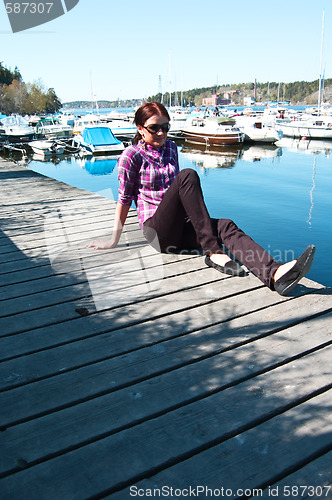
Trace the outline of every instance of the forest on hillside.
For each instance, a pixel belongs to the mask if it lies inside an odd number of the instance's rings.
[[[299,81],[289,83],[277,82],[268,82],[264,83],[256,82],[233,84],[214,86],[175,92],[170,95],[168,92],[164,94],[159,93],[148,98],[149,101],[161,101],[169,105],[170,101],[172,105],[181,104],[185,106],[193,105],[198,106],[202,104],[202,98],[209,97],[213,94],[222,94],[233,91],[238,91],[232,97],[232,102],[236,105],[243,105],[243,101],[244,97],[255,97],[257,103],[263,103],[269,101],[289,101],[292,105],[296,105],[300,104],[305,105],[316,104],[319,90],[319,79],[311,82]],[[327,89],[332,86],[332,79],[327,79],[324,83],[324,87],[321,92],[324,98],[324,88]]]
[[[159,93],[148,97],[147,101],[153,101],[162,102],[166,105],[201,106],[203,97],[209,97],[213,94],[218,93],[222,95],[233,90],[237,90],[237,94],[234,94],[232,98],[233,105],[243,105],[243,101],[244,97],[252,97],[256,96],[257,103],[263,103],[269,101],[288,101],[293,105],[306,105],[317,104],[319,85],[319,79],[311,82],[302,81],[298,81],[290,83],[283,83],[271,82],[263,83],[257,82],[256,87],[254,82],[247,83],[231,84],[199,88],[183,91],[173,91],[171,95],[167,92],[163,94]],[[145,100],[137,98],[118,100],[99,100],[97,105],[101,108],[132,107],[138,107]],[[326,79],[323,85],[322,92],[322,100],[325,101],[332,99],[332,79]],[[90,101],[72,101],[63,104],[67,108],[94,108],[95,104]]]
[[[25,83],[19,70],[16,66],[13,72],[0,62],[0,114],[4,114],[8,115],[13,113],[26,114],[55,113],[62,107],[62,105],[53,88],[46,89],[40,80],[33,83]]]

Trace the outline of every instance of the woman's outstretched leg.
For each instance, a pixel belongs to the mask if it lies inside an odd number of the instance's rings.
[[[249,236],[242,231],[231,219],[213,219],[213,223],[216,232],[221,241],[234,257],[243,264],[269,288],[274,289],[274,275],[280,266],[272,257],[272,256],[259,245]]]
[[[284,264],[277,263],[272,256],[240,229],[236,225],[234,222],[228,219],[212,220],[214,228],[224,245],[233,255],[237,259],[243,264],[267,286],[271,289],[276,291],[281,295],[287,295],[310,269],[312,264],[315,252],[315,246],[310,244],[298,259]]]

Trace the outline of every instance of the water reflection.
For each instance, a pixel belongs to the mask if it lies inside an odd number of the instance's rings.
[[[312,216],[314,205],[313,193],[316,186],[315,182],[316,170],[316,154],[314,157],[313,167],[312,178],[312,186],[310,192],[310,205],[309,214],[307,222],[308,223],[310,228],[311,228],[312,224]]]
[[[299,139],[295,139],[284,137],[277,143],[279,147],[290,149],[288,150],[311,154],[319,154],[323,153],[328,159],[331,155],[332,147],[332,140],[315,140]]]
[[[213,147],[200,146],[196,145],[193,147],[185,143],[180,154],[193,163],[196,167],[205,169],[216,168],[233,168],[238,160],[243,160],[253,162],[261,161],[262,159],[278,157],[282,155],[282,148],[277,146],[268,144],[252,145]]]
[[[310,205],[308,217],[307,222],[311,230],[312,228],[312,224],[314,204],[314,193],[316,186],[316,175],[317,159],[319,155],[321,155],[329,159],[331,157],[332,145],[332,140],[320,140],[296,139],[284,137],[278,143],[281,147],[293,152],[297,152],[307,154],[314,155],[312,173],[312,181],[311,188],[309,193],[310,201]]]
[[[282,148],[273,144],[259,144],[255,145],[246,145],[243,149],[241,158],[246,161],[256,162],[265,159],[271,159],[279,157],[282,155]]]
[[[27,161],[34,161],[46,163],[52,163],[53,165],[57,165],[65,162],[70,163],[71,161],[71,157],[69,156],[64,155],[48,156],[44,156],[36,154],[31,155],[33,156],[27,158]]]
[[[230,168],[234,167],[236,162],[241,156],[242,147],[231,146],[219,147],[209,147],[196,145],[191,148],[186,142],[181,151],[181,154],[198,168]]]
[[[81,158],[76,159],[77,164],[86,170],[89,174],[101,176],[102,175],[107,175],[112,173],[117,164],[118,157],[110,156],[106,157],[105,156],[101,157]]]

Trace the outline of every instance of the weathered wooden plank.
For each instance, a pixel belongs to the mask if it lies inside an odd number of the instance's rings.
[[[30,257],[45,255],[51,251],[58,251],[58,253],[73,246],[84,245],[93,239],[104,238],[111,235],[111,224],[108,228],[101,224],[99,228],[94,228],[88,232],[84,231],[71,234],[62,227],[60,227],[57,236],[54,230],[46,230],[38,235],[36,240],[17,241],[15,240],[10,241],[7,245],[3,245],[0,250],[0,263],[10,260],[22,258],[20,252]],[[129,224],[123,232],[122,241],[126,238],[138,238],[144,241],[141,231],[138,228],[132,229]]]
[[[292,300],[287,301],[263,289],[255,290],[254,297],[250,294],[240,294],[237,298],[235,307],[233,294],[221,302],[210,302],[198,305],[193,309],[176,312],[171,315],[167,313],[159,316],[154,311],[154,316],[142,318],[139,304],[136,313],[132,310],[129,318],[126,313],[126,309],[120,308],[118,312],[108,311],[84,317],[78,317],[73,320],[43,327],[0,339],[0,354],[3,359],[14,357],[26,353],[30,353],[91,337],[97,342],[97,335],[102,334],[107,337],[108,351],[115,355],[139,348],[142,345],[148,345],[181,335],[202,329],[210,328],[212,334],[218,334],[220,328],[230,329],[232,333],[240,331],[243,336],[259,335],[284,328],[298,322],[304,322],[313,315],[328,311],[331,307],[331,292],[326,290],[317,291],[314,295],[304,295],[296,299],[296,309]]]
[[[50,218],[49,223],[52,223],[51,216],[58,215],[65,218],[66,223],[71,224],[78,223],[82,219],[87,219],[91,222],[99,220],[109,220],[114,214],[115,202],[108,200],[102,198],[110,203],[98,202],[98,208],[96,205],[96,200],[87,197],[80,200],[70,200],[66,203],[71,207],[70,211],[64,209],[64,204],[61,199],[52,203],[50,207],[46,203],[37,205],[32,202],[31,206],[24,205],[20,208],[16,206],[10,209],[9,214],[3,212],[0,205],[0,222],[4,232],[8,236],[14,236],[21,235],[28,231],[39,231],[43,225],[45,218]],[[129,220],[137,218],[136,211],[133,211],[128,214]],[[15,212],[15,218],[12,217]]]
[[[26,423],[9,428],[0,434],[0,443],[2,451],[0,458],[0,474],[19,469],[19,459],[31,465],[47,457],[93,441],[123,430],[155,415],[165,413],[176,406],[186,392],[194,385],[187,376],[187,385],[176,387],[176,373],[171,383],[170,376],[160,376],[154,381],[144,381],[123,389]],[[178,410],[183,420],[187,418],[187,424],[179,429],[186,429],[186,446],[190,446],[194,449],[242,427],[246,418],[251,422],[281,411],[290,404],[309,396],[324,385],[331,383],[331,369],[329,359],[331,348],[321,350],[295,360],[230,388],[216,392],[207,397],[185,406]],[[214,375],[208,371],[200,384],[208,383],[209,377]],[[206,429],[197,436],[196,431],[198,427]],[[321,367],[324,363],[329,368],[322,373]],[[247,362],[242,357],[241,362],[244,367]]]
[[[70,246],[65,243],[58,247],[50,245],[49,251],[42,248],[35,252],[35,256],[31,255],[31,251],[29,257],[17,248],[17,252],[8,253],[5,258],[3,257],[0,263],[0,279],[4,280],[3,274],[6,274],[21,270],[33,269],[50,264],[51,257],[53,267],[60,262],[68,262],[79,261],[83,258],[88,262],[91,258],[95,261],[99,259],[100,263],[107,262],[114,259],[111,255],[117,256],[119,252],[126,248],[128,256],[130,251],[134,250],[139,246],[143,245],[148,246],[141,234],[140,230],[135,231],[125,231],[117,247],[111,250],[105,250],[96,252],[90,249],[85,248],[84,244],[91,241],[95,238],[90,237],[85,241],[80,240],[74,245]],[[72,268],[68,268],[67,271],[70,272]]]
[[[223,348],[219,349],[219,341],[213,354],[202,340],[202,347],[198,348],[197,344],[192,348],[183,344],[184,353],[177,354],[182,342],[174,340],[168,346],[171,356],[165,356],[166,346],[152,347],[146,350],[129,353],[119,357],[104,360],[62,373],[60,368],[58,375],[28,385],[19,386],[23,381],[19,371],[6,373],[6,379],[2,382],[9,387],[18,386],[1,394],[0,399],[2,410],[0,417],[0,427],[4,427],[45,413],[114,391],[146,379],[158,376],[165,371],[164,380],[171,379],[169,389],[172,396],[176,393],[179,398],[175,404],[179,404],[231,384],[240,379],[249,377],[285,360],[327,342],[331,337],[331,315],[306,322],[306,329],[302,325],[298,325],[265,338],[259,338],[254,342],[243,345],[235,351],[231,349],[227,350],[227,345],[233,347],[228,328],[219,335],[224,337]],[[316,338],[308,338],[308,329],[321,325]],[[29,366],[32,372],[35,368],[34,379],[38,379],[38,367]],[[205,355],[204,349],[208,349],[208,356]],[[189,366],[184,364],[186,358]],[[22,407],[22,399],[26,403]],[[21,363],[21,373],[24,368]],[[156,394],[162,394],[159,390]],[[51,392],[52,398],[48,398]],[[207,339],[212,342],[208,335]]]
[[[42,278],[38,278],[30,272],[25,282],[21,281],[10,285],[4,285],[0,286],[0,300],[18,299],[20,297],[24,297],[30,301],[29,295],[50,291],[55,289],[77,284],[77,282],[87,281],[85,269],[89,270],[90,274],[94,274],[95,278],[89,277],[89,280],[96,279],[100,280],[107,275],[108,277],[121,274],[128,274],[128,279],[132,284],[136,284],[135,273],[140,272],[139,278],[142,278],[142,273],[137,268],[142,262],[137,262],[137,257],[130,257],[127,261],[127,251],[124,256],[121,260],[119,254],[111,254],[108,263],[98,257],[98,264],[90,255],[88,261],[85,257],[83,263],[82,256],[79,260],[78,271],[74,272],[60,274],[55,274]],[[163,278],[191,272],[200,269],[206,269],[203,259],[187,259],[182,263],[175,259],[167,264],[159,253],[156,258],[156,253],[151,247],[150,252],[144,252],[144,269],[154,269],[155,275],[157,277],[163,276]],[[160,265],[164,266],[160,272],[157,268]]]
[[[66,204],[59,200],[57,204],[50,207],[43,205],[36,205],[35,210],[33,204],[30,206],[23,205],[17,214],[18,207],[15,207],[15,219],[12,218],[13,211],[11,210],[8,214],[4,214],[3,207],[0,206],[0,222],[5,231],[5,234],[9,236],[22,235],[27,231],[40,230],[46,217],[57,214],[63,218],[68,225],[80,222],[87,219],[89,223],[100,221],[106,221],[114,216],[115,202],[101,198],[100,204],[96,207],[96,199],[87,196],[79,199],[72,200]],[[136,217],[136,210],[128,214],[129,220]]]
[[[113,225],[113,208],[110,214],[107,212],[91,217],[89,209],[85,214],[78,211],[75,206],[73,209],[75,216],[70,217],[58,210],[51,214],[42,214],[39,221],[38,225],[29,226],[13,230],[7,227],[2,229],[3,234],[1,240],[1,245],[0,247],[1,253],[6,253],[10,248],[10,244],[14,244],[21,248],[32,248],[38,246],[45,241],[45,238],[54,239],[65,234],[70,242],[80,241],[87,238],[87,234],[94,233],[98,234],[101,231],[110,233]],[[136,213],[129,213],[124,230],[127,232],[138,230]]]
[[[133,315],[150,318],[164,314],[194,307],[200,304],[210,302],[235,293],[242,293],[255,288],[260,285],[250,277],[240,278],[221,278],[217,281],[213,281],[210,274],[205,269],[193,274],[190,284],[185,287],[183,277],[176,277],[165,280],[161,279],[153,284],[148,281],[132,286],[130,282],[126,282],[128,288],[123,288],[123,282],[120,283],[120,288],[114,295],[111,288],[107,287],[106,293],[97,285],[96,293],[84,290],[79,298],[69,296],[70,302],[65,301],[53,306],[46,306],[38,310],[38,315],[35,310],[23,312],[12,316],[5,316],[0,318],[0,328],[1,336],[11,334],[60,322],[77,317],[76,309],[84,307],[91,311],[111,310],[111,319],[117,324],[123,321],[123,313],[130,320]],[[224,287],[224,281],[229,281],[233,283]],[[121,306],[126,306],[126,310],[116,310]],[[167,301],[166,297],[167,294],[172,294]],[[89,286],[93,285],[93,281],[89,282]],[[138,301],[143,303],[138,305]]]
[[[197,415],[197,421],[180,409],[101,440],[8,477],[1,480],[5,497],[17,498],[27,488],[32,498],[37,498],[42,493],[52,497],[56,491],[62,497],[81,498],[111,492],[121,487],[123,483],[132,484],[140,478],[162,468],[162,472],[140,484],[161,486],[167,484],[176,487],[205,484],[213,488],[219,487],[221,482],[225,488],[253,488],[268,482],[271,478],[308,454],[319,450],[329,444],[332,448],[332,415],[328,408],[332,402],[332,389],[246,431],[245,426],[251,427],[248,409],[236,415],[236,422],[223,410],[223,420],[212,408]],[[208,449],[204,451],[205,437],[213,427],[219,433],[219,437],[210,439]],[[190,448],[191,459],[182,447],[182,443]],[[311,417],[310,424],[305,416],[308,411]],[[297,430],[290,437],[288,429]],[[229,425],[236,428],[233,432],[228,430]],[[274,394],[274,404],[280,399]],[[319,426],[324,421],[324,430]],[[248,424],[243,426],[242,419]],[[223,422],[227,428],[225,433]]]
[[[57,277],[48,280],[48,286],[43,279],[41,283],[36,280],[27,284],[26,288],[21,284],[13,289],[18,294],[3,300],[3,312],[0,316],[5,316],[17,314],[34,309],[38,310],[38,314],[42,314],[41,308],[81,299],[91,296],[92,289],[94,301],[100,305],[101,299],[109,307],[108,299],[96,297],[102,294],[112,295],[112,304],[119,301],[116,292],[125,289],[123,295],[127,302],[132,295],[132,290],[136,290],[136,287],[144,286],[146,290],[145,298],[161,293],[168,293],[164,283],[160,283],[160,280],[174,278],[171,290],[178,287],[177,281],[186,279],[181,274],[190,272],[191,284],[195,286],[205,273],[201,272],[200,276],[194,272],[205,271],[206,267],[203,261],[198,262],[197,260],[187,261],[182,271],[179,266],[165,265],[158,268],[158,265],[162,259],[159,254],[155,254],[144,256],[144,269],[136,269],[141,262],[136,259],[98,267],[87,269],[79,281],[72,274],[68,275],[67,282],[62,276],[57,279]],[[176,279],[180,273],[181,278]],[[171,284],[167,280],[167,285]]]
[[[91,251],[91,249],[80,248],[60,253],[52,263],[53,264],[40,262],[39,265],[33,260],[29,262],[21,261],[15,263],[11,263],[11,269],[6,268],[6,273],[0,273],[0,292],[4,286],[17,284],[42,278],[67,274],[69,273],[75,275],[76,271],[82,272],[82,261],[84,258],[84,268],[88,269],[100,266],[108,265],[116,261],[137,259],[137,249],[144,247],[144,256],[155,254],[155,250],[144,242],[138,240],[136,243],[132,242],[129,246],[123,242],[118,245],[116,249],[99,251]],[[162,259],[163,265],[169,262],[179,262],[184,259],[190,259],[194,256],[163,254]],[[5,265],[0,265],[0,269]]]
[[[289,496],[290,498],[294,497],[301,498],[325,498],[332,499],[332,450],[319,457],[311,461],[306,465],[295,472],[288,475],[282,480],[275,483],[265,490],[260,498],[271,498],[272,496],[279,498]]]
[[[115,352],[110,350],[109,335],[104,335],[100,338],[94,337],[80,342],[72,343],[57,347],[52,350],[43,351],[20,358],[1,363],[0,368],[0,389],[32,382],[36,378],[40,379],[70,370],[76,367],[81,367],[87,364],[99,362],[109,358],[114,358]],[[231,344],[229,340],[227,328],[223,329],[219,326],[222,335],[218,335],[219,342],[217,347],[211,340],[211,335],[218,331],[215,327],[212,332],[208,329],[183,336],[162,344],[159,351],[155,345],[151,348],[152,360],[149,347],[134,353],[134,364],[142,366],[146,363],[152,368],[156,349],[162,358],[157,364],[157,368],[163,365],[164,358],[167,358],[168,349],[170,349],[172,361],[174,363],[174,353],[182,350],[183,345],[184,353],[175,357],[178,363],[184,362],[190,356],[187,362],[191,362],[193,354],[199,359],[236,345],[234,335]],[[114,367],[118,363],[122,364],[122,359],[121,357],[112,361]],[[237,343],[244,342],[244,336],[240,332]],[[328,317],[331,322],[332,314],[323,317]],[[320,326],[326,336],[325,328],[321,327]],[[124,359],[130,355],[126,353]],[[130,363],[128,359],[128,373]],[[246,322],[250,322],[249,317]],[[15,373],[16,377],[11,376]],[[225,332],[227,336],[224,338]]]
[[[68,239],[67,235],[64,231],[60,236],[53,238],[51,233],[44,233],[44,237],[29,247],[29,244],[12,247],[12,251],[8,251],[8,247],[0,256],[0,272],[6,272],[2,270],[2,265],[12,261],[17,261],[28,258],[32,259],[49,257],[49,255],[59,255],[64,252],[72,249],[84,247],[89,242],[95,239],[105,238],[111,233],[110,229],[100,230],[93,230],[88,233],[79,233],[72,238],[74,239]],[[120,243],[132,241],[132,242],[139,241],[146,243],[144,238],[140,229],[131,230],[130,225],[129,228],[124,230],[120,240]],[[15,245],[13,241],[11,245]]]
[[[147,480],[140,483],[141,487],[160,487],[166,484],[179,488],[188,486],[207,485],[211,488],[220,488],[220,484],[235,493],[238,488],[247,489],[266,487],[274,482],[274,478],[279,475],[287,475],[290,469],[296,465],[300,466],[304,460],[328,447],[332,448],[332,414],[330,410],[332,402],[332,390],[329,390],[249,430],[245,431],[214,447],[163,471]]]

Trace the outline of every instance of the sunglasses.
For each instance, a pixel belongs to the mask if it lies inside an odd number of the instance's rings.
[[[158,133],[161,129],[163,131],[161,132],[167,133],[170,129],[170,123],[168,122],[160,125],[158,124],[152,124],[147,126],[143,126],[143,128],[147,130],[149,133],[153,135]]]

